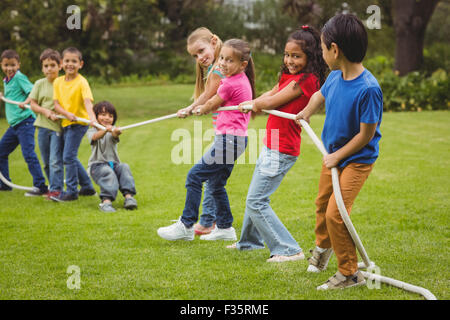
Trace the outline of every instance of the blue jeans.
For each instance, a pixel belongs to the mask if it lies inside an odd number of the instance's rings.
[[[247,137],[242,137],[230,135],[219,135],[215,140],[213,146],[209,149],[198,163],[192,167],[187,176],[186,183],[187,192],[185,204],[181,221],[189,228],[198,220],[199,210],[202,192],[202,186],[203,182],[208,181],[208,187],[214,200],[216,211],[217,227],[222,228],[228,228],[232,226],[233,219],[225,186],[228,179],[233,169],[235,160],[244,152],[247,144]]]
[[[202,204],[202,213],[200,217],[200,221],[199,223],[204,227],[211,227],[216,220],[216,211],[215,202],[213,197],[211,193],[211,189],[208,185],[208,181],[205,181],[204,186],[204,198]]]
[[[111,167],[109,163],[95,163],[91,165],[90,172],[93,180],[99,185],[101,190],[100,197],[102,200],[107,199],[114,201],[116,197],[119,189],[123,195],[130,194],[133,196],[136,195],[135,184],[129,165],[125,163],[114,163],[114,168]]]
[[[58,191],[60,192],[64,190],[64,170],[62,153],[63,151],[63,137],[61,132],[57,132],[49,129],[40,127],[38,130],[38,143],[45,172],[49,182],[49,187],[50,191]]]
[[[40,189],[42,193],[47,191],[47,187],[45,183],[45,179],[37,156],[35,152],[35,127],[33,126],[34,118],[30,116],[30,117],[22,121],[13,127],[9,127],[3,136],[0,141],[0,170],[4,177],[10,181],[8,160],[9,156],[16,148],[20,144],[21,146],[22,154],[28,166],[28,169],[33,178],[33,186]],[[5,185],[0,181],[0,188],[5,189],[11,189]]]
[[[88,126],[75,124],[63,128],[63,138],[64,142],[63,155],[63,160],[65,169],[67,194],[78,194],[77,184],[80,184],[82,189],[94,189],[90,178],[78,158],[78,151],[83,137],[88,130]]]
[[[244,219],[240,239],[236,246],[240,250],[262,249],[266,243],[272,255],[282,255],[287,256],[296,254],[302,251],[297,243],[269,205],[270,201],[269,197],[275,192],[284,177],[297,160],[297,157],[281,153],[266,147],[265,146],[257,161],[252,180],[248,191]]]

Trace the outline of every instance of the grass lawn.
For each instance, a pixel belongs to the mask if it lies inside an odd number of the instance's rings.
[[[201,121],[204,132],[211,127],[210,116],[192,119],[174,119],[125,131],[119,145],[120,159],[130,165],[136,181],[138,210],[129,212],[121,208],[123,197],[119,196],[116,202],[117,214],[104,214],[98,210],[99,199],[95,197],[82,198],[74,203],[61,204],[49,202],[39,198],[26,198],[20,190],[0,193],[0,299],[294,299],[423,299],[418,295],[385,285],[378,289],[363,287],[325,292],[315,290],[336,271],[336,258],[332,258],[328,270],[320,274],[308,274],[306,260],[281,264],[267,264],[268,249],[249,252],[241,252],[225,249],[226,242],[203,242],[197,238],[191,242],[170,242],[157,237],[156,228],[169,225],[182,214],[185,196],[184,181],[191,164],[174,164],[171,158],[173,148],[180,142],[171,140],[174,130],[184,129],[199,143],[202,139],[194,135],[194,120]],[[384,113],[380,158],[353,207],[352,220],[370,257],[379,267],[383,275],[429,289],[439,299],[450,299],[449,209],[450,112],[424,112],[420,113]],[[308,256],[314,244],[315,201],[322,156],[304,132],[301,156],[272,198],[271,205]],[[172,113],[189,102],[192,85],[173,86],[93,88],[96,101],[107,99],[115,104],[119,113],[119,125],[125,125]],[[247,162],[236,165],[227,187],[238,236],[241,229],[247,191],[255,165]],[[31,186],[31,179],[19,148],[10,157],[10,172],[13,183]],[[80,267],[81,289],[69,289],[67,268],[72,265]],[[86,166],[90,153],[88,142],[84,139],[78,156]],[[324,116],[316,115],[310,124],[317,134],[321,132]],[[250,127],[256,131],[265,127],[266,117],[262,116],[251,122]],[[4,133],[7,127],[6,119],[0,119],[0,133]],[[248,145],[246,159],[251,158]]]

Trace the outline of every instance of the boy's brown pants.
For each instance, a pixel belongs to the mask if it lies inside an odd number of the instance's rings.
[[[338,263],[338,269],[343,275],[348,276],[354,274],[358,269],[357,264],[358,260],[355,245],[344,223],[338,210],[333,191],[332,184],[331,170],[323,165],[319,183],[319,191],[316,200],[316,226],[315,230],[316,238],[316,245],[322,248],[328,248],[332,247],[336,255]],[[339,169],[339,179],[342,196],[349,215],[355,199],[373,168],[373,164],[367,164],[351,163],[344,168]]]

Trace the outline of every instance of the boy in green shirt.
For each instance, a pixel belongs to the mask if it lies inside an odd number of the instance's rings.
[[[37,80],[28,98],[32,110],[38,115],[33,125],[38,128],[38,141],[45,172],[49,182],[49,189],[48,198],[51,196],[58,196],[63,189],[64,185],[64,170],[62,158],[63,142],[61,124],[54,111],[53,94],[53,82],[58,76],[61,66],[61,57],[58,51],[47,49],[42,52],[40,59],[45,78]]]
[[[9,167],[8,160],[9,156],[16,148],[20,143],[23,156],[28,166],[29,171],[33,178],[33,186],[37,188],[37,191],[30,191],[25,194],[27,196],[38,196],[46,194],[48,191],[38,158],[35,152],[34,129],[33,124],[35,116],[31,110],[5,103],[6,114],[6,118],[10,126],[0,140],[0,171],[5,178],[9,180]],[[1,61],[1,67],[6,76],[3,80],[4,82],[4,94],[7,99],[21,102],[25,100],[32,89],[33,85],[26,76],[20,72],[20,59],[18,54],[13,50],[4,50],[0,57]],[[11,190],[11,188],[0,181],[0,191],[4,191]]]

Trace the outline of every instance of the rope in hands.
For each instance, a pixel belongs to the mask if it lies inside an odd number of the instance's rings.
[[[363,263],[358,264],[358,268],[371,268],[375,267],[375,263],[370,260],[364,247],[351,221],[343,200],[339,182],[339,174],[337,168],[333,167],[331,170],[332,176],[333,190],[338,209],[343,220],[353,240],[358,251],[363,259]],[[379,281],[408,291],[420,294],[429,300],[436,300],[436,297],[428,290],[424,288],[415,286],[401,281],[386,277],[369,272],[362,271],[363,276],[371,280]],[[297,120],[296,115],[276,110],[260,110],[266,113],[280,117],[293,120],[300,124],[305,130],[319,150],[324,156],[328,154],[323,144],[306,121],[302,119]],[[118,128],[121,131],[173,118],[178,117],[177,113],[121,127]],[[0,173],[0,179],[6,184],[13,188],[25,190],[34,190],[37,188],[31,188],[19,186],[11,183]],[[227,106],[218,108],[216,111],[227,111],[240,110],[239,106]],[[0,98],[5,102],[13,104],[20,105],[21,103],[6,99],[0,91]],[[107,129],[103,126],[95,122],[92,125],[102,131]],[[253,105],[246,105],[241,108],[244,110],[252,110]],[[78,118],[76,120],[87,124],[91,124],[89,120]],[[61,119],[66,117],[59,115],[57,117]],[[28,105],[25,105],[26,108],[32,108]],[[193,113],[198,115],[200,113]]]

